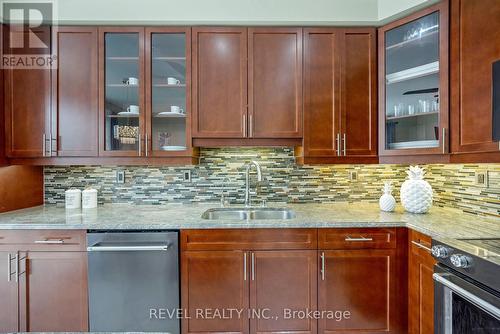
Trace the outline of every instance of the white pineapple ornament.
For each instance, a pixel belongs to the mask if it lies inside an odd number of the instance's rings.
[[[401,202],[406,211],[413,213],[427,213],[432,205],[433,195],[433,191],[429,183],[423,179],[425,174],[424,170],[418,166],[411,166],[408,172],[407,170],[408,178],[401,186],[400,196]]]
[[[382,190],[383,194],[380,198],[379,203],[380,209],[383,211],[390,212],[394,211],[396,205],[396,201],[392,193],[393,188],[392,183],[391,181],[384,181],[384,186]]]

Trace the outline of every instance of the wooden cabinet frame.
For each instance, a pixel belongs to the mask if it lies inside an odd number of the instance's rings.
[[[144,150],[145,118],[146,114],[145,109],[145,91],[146,87],[145,76],[145,31],[144,27],[99,27],[99,34],[99,96],[99,156],[106,157],[140,157],[144,155]],[[105,141],[106,137],[105,130],[106,123],[105,100],[106,83],[105,74],[106,70],[105,65],[106,56],[105,51],[105,35],[108,33],[137,33],[139,49],[138,71],[139,89],[138,93],[139,97],[139,108],[140,112],[139,119],[139,151],[114,151],[105,149]]]
[[[391,156],[398,156],[403,157],[398,161],[405,162],[413,162],[408,160],[404,156],[410,157],[420,155],[428,155],[432,157],[416,157],[421,163],[428,162],[446,161],[449,150],[449,135],[450,131],[449,120],[449,41],[448,36],[449,30],[448,1],[441,1],[440,3],[417,12],[404,18],[385,25],[378,30],[378,51],[379,103],[379,155],[382,161],[386,163],[382,157]],[[439,147],[432,148],[391,150],[386,148],[386,119],[385,60],[385,33],[404,24],[418,19],[435,12],[439,12],[439,78],[440,84],[439,101],[440,105],[439,136]],[[390,158],[387,162],[394,162]],[[445,133],[445,137],[443,139],[443,133]]]

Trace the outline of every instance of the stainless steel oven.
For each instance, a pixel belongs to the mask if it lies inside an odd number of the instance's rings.
[[[450,245],[433,241],[433,255],[438,261],[433,274],[435,285],[435,334],[500,334],[500,268],[496,262],[496,254],[492,252],[469,243],[465,243],[467,251]]]

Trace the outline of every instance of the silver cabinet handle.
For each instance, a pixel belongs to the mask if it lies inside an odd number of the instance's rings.
[[[422,249],[423,249],[429,252],[430,253],[432,252],[431,248],[428,247],[416,241],[412,240],[411,243]]]
[[[62,239],[46,239],[44,240],[37,240],[33,242],[36,244],[64,244],[64,240]]]
[[[247,114],[245,113],[241,116],[243,116],[243,136],[246,137],[247,137],[247,127],[246,122]]]
[[[445,154],[447,153],[446,146],[446,128],[442,128],[442,153]]]
[[[7,268],[8,278],[8,282],[12,281],[11,280],[12,271],[10,270],[12,270],[11,265],[11,259],[12,261],[11,255],[10,253],[6,254],[8,255],[8,263]]]
[[[462,287],[444,277],[447,274],[433,273],[433,279],[437,282],[443,285],[451,290],[455,293],[470,301],[484,310],[495,317],[500,318],[500,309],[497,307],[482,299],[475,294],[467,290],[466,286]],[[464,281],[464,284],[468,284],[468,283]]]
[[[249,137],[252,138],[253,136],[253,114],[249,114]]]
[[[142,154],[142,137],[140,131],[138,133],[138,156],[141,156]]]
[[[255,279],[255,257],[253,251],[251,254],[251,280],[254,281]]]
[[[373,241],[373,238],[359,237],[354,238],[349,236],[347,236],[346,238],[345,236],[345,241],[350,242],[362,242]]]
[[[166,251],[169,249],[170,245],[166,244],[168,245],[150,246],[91,246],[87,247],[87,251],[90,252],[109,252],[132,251]]]
[[[46,135],[47,134],[43,133],[42,138],[42,156],[45,157],[46,155]]]
[[[322,280],[325,280],[325,255],[323,251],[321,254],[321,276]]]
[[[341,148],[340,137],[340,133],[337,133],[336,140],[337,152],[337,156],[341,156],[342,155]]]
[[[247,279],[247,254],[245,251],[244,256],[244,269],[243,267],[244,281],[248,280]]]
[[[57,137],[53,138],[51,132],[50,137],[50,156],[52,156],[52,153],[57,153]],[[54,141],[54,145],[53,147],[53,143]],[[52,148],[55,147],[55,149]]]
[[[15,282],[18,283],[19,279],[19,264],[20,258],[19,260],[19,255],[17,252],[14,258],[15,260]]]
[[[344,133],[343,136],[343,155],[346,156],[346,133]]]
[[[148,155],[148,135],[146,132],[145,137],[145,154],[147,158]]]

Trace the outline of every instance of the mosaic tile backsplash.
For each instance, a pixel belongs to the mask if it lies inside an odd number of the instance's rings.
[[[170,202],[219,202],[222,194],[233,204],[241,204],[244,200],[245,171],[242,164],[251,160],[256,160],[261,164],[264,181],[258,185],[258,194],[251,197],[254,205],[259,204],[264,200],[271,202],[286,202],[293,203],[342,201],[343,202],[377,202],[381,194],[381,189],[385,180],[394,180],[394,195],[398,200],[400,184],[405,180],[407,165],[345,165],[299,166],[295,164],[293,149],[287,148],[226,148],[222,149],[202,149],[200,164],[196,166],[172,167],[142,166],[83,166],[45,167],[45,203],[50,204],[64,204],[64,191],[70,187],[83,188],[87,186],[95,187],[99,192],[99,203],[163,204]],[[486,215],[500,216],[500,164],[461,164],[443,165],[434,164],[424,166],[427,172],[426,178],[434,189],[434,205],[458,208],[468,212]],[[488,171],[489,187],[475,185],[475,171]],[[116,183],[115,170],[125,170],[125,184]],[[191,171],[191,181],[184,181],[183,171]],[[357,173],[357,180],[351,180],[349,176],[353,171]],[[255,171],[252,170],[252,190],[255,185]]]

